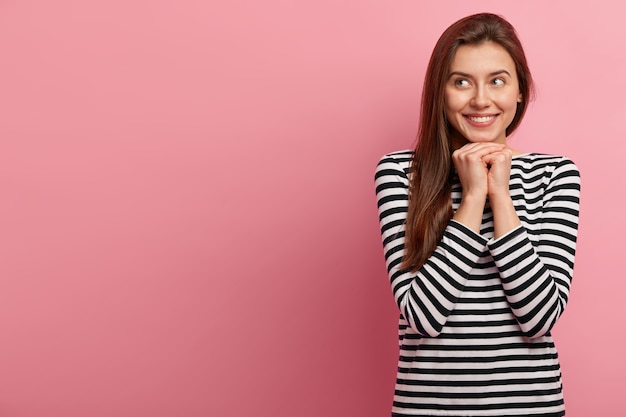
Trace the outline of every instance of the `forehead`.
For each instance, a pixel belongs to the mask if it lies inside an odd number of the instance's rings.
[[[501,45],[493,42],[485,42],[480,44],[464,45],[459,46],[452,60],[450,71],[458,71],[468,73],[489,73],[500,70],[506,70],[513,74],[515,70],[515,64],[511,56]]]

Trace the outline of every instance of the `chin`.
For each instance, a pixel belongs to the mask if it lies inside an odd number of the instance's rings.
[[[506,144],[506,137],[503,141],[499,139],[498,135],[487,135],[485,131],[481,134],[470,134],[464,135],[457,132],[453,140],[456,144],[455,148],[459,148],[466,144],[471,143],[497,143]]]
[[[479,138],[475,140],[471,140],[471,142],[480,143],[500,143],[499,141],[493,138]]]
[[[469,143],[493,143],[497,142],[496,138],[490,137],[474,136],[470,136],[465,139]]]
[[[506,143],[506,136],[501,134],[501,132],[472,132],[475,134],[468,134],[466,137],[469,142],[484,143]]]

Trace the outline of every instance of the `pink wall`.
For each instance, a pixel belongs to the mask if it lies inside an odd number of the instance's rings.
[[[396,313],[384,270],[373,191],[373,171],[379,155],[414,144],[421,81],[430,50],[441,31],[457,18],[481,10],[505,14],[519,30],[539,87],[539,95],[513,145],[521,150],[566,153],[578,163],[583,173],[583,198],[579,252],[571,304],[555,332],[562,358],[569,417],[622,415],[624,360],[624,242],[624,164],[626,68],[623,6],[608,0],[588,2],[414,1],[223,1],[101,0],[3,0],[0,9],[0,417],[66,416],[388,416],[396,361]]]

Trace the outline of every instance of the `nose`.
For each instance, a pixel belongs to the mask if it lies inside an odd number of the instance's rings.
[[[483,108],[488,107],[491,101],[488,91],[485,87],[479,86],[481,87],[476,88],[474,96],[473,96],[470,104],[476,108]]]

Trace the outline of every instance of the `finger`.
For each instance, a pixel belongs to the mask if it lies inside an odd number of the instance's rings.
[[[504,149],[505,145],[492,143],[472,143],[464,146],[455,151],[459,154],[486,154],[491,152],[495,152]]]
[[[499,152],[503,150],[503,145],[497,144],[489,144],[482,143],[478,144],[471,144],[476,146],[470,146],[461,148],[456,151],[452,155],[454,159],[468,161],[477,162],[482,160],[486,156],[490,154]]]
[[[512,159],[512,152],[506,148],[505,150],[493,152],[489,154],[483,156],[483,160],[489,164],[492,165],[496,163],[505,162],[510,162]]]

